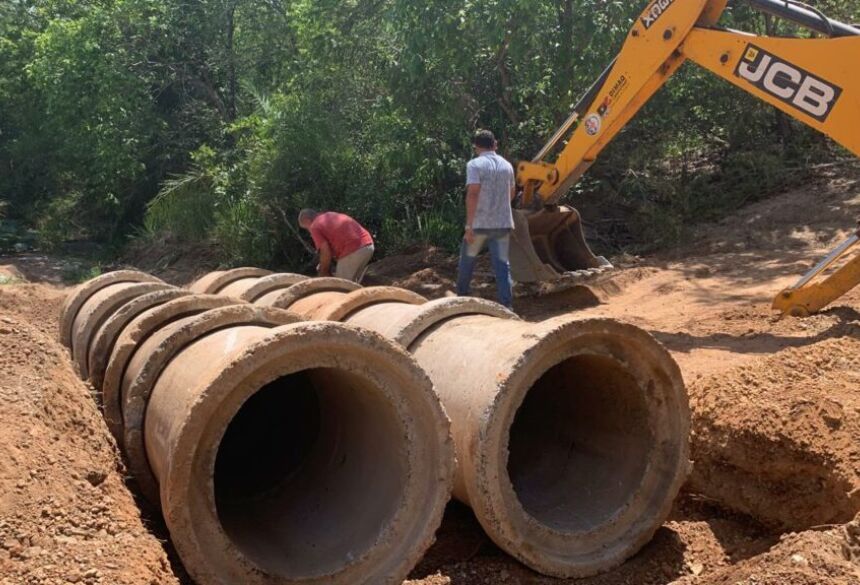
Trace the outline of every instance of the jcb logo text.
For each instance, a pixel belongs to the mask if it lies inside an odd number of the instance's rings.
[[[777,57],[760,48],[749,44],[734,74],[749,83],[821,122],[826,121],[842,94],[841,88]]]

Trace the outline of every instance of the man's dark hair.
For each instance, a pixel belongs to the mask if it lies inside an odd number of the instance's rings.
[[[474,136],[472,142],[477,147],[489,150],[495,149],[497,145],[496,139],[493,133],[488,130],[479,130]]]
[[[306,208],[300,211],[298,218],[299,225],[301,225],[303,221],[307,220],[308,221],[313,221],[320,213],[314,209]]]

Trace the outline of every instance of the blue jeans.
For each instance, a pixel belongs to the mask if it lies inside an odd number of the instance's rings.
[[[509,257],[511,230],[503,229],[494,230],[488,229],[476,229],[475,234],[475,239],[472,245],[462,241],[458,273],[457,291],[459,296],[470,296],[471,283],[477,258],[486,243],[488,245],[497,285],[499,302],[508,308],[512,308],[512,282]]]

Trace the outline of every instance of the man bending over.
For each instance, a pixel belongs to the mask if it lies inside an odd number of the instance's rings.
[[[355,220],[347,215],[334,212],[321,212],[311,209],[304,209],[300,212],[298,222],[301,227],[309,231],[320,256],[317,275],[324,277],[332,275],[332,262],[337,263],[333,276],[360,283],[375,250],[374,243],[371,234]]]

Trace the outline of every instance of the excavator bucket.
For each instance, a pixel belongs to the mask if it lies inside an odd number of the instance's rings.
[[[567,275],[590,276],[612,268],[611,264],[604,258],[595,256],[585,240],[580,214],[574,209],[569,207],[545,208],[532,214],[518,209],[514,211],[515,228],[511,243],[510,256],[512,275],[515,281],[525,283],[559,280]]]

